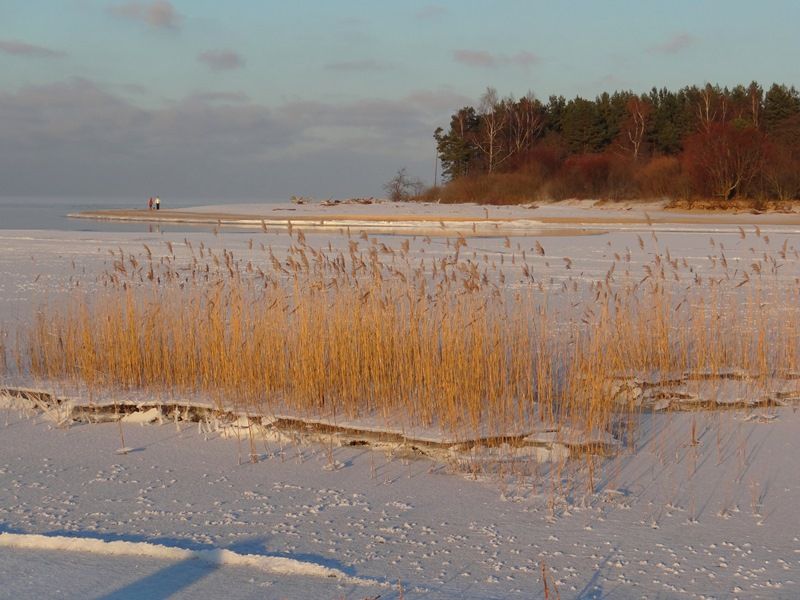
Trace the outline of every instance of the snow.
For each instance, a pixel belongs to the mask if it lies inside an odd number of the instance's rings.
[[[636,449],[596,458],[595,480],[579,475],[564,443],[587,438],[587,432],[524,431],[531,446],[477,448],[446,458],[399,453],[396,447],[330,445],[287,435],[258,438],[254,453],[240,435],[253,421],[244,414],[213,424],[189,423],[158,407],[191,400],[178,397],[115,396],[123,420],[75,421],[72,416],[89,402],[81,391],[47,382],[0,380],[3,386],[27,386],[70,398],[59,406],[6,397],[0,409],[0,598],[38,597],[303,598],[543,598],[542,568],[562,598],[800,598],[800,540],[795,509],[800,501],[798,382],[793,373],[760,383],[759,393],[779,401],[750,407],[756,397],[745,372],[638,374],[635,380],[610,376],[610,384],[652,400],[651,408],[667,408],[672,398],[701,404],[712,397],[729,406],[726,410],[643,412],[636,417]],[[468,238],[463,255],[503,257],[508,288],[523,289],[522,250],[535,278],[556,294],[569,281],[602,281],[619,255],[632,249],[631,278],[644,277],[644,263],[668,248],[705,278],[714,272],[709,260],[723,243],[731,271],[747,267],[764,251],[790,245],[775,281],[792,283],[800,270],[792,254],[800,228],[790,214],[782,224],[775,215],[734,215],[722,223],[707,214],[672,223],[658,206],[607,209],[567,203],[534,209],[489,207],[489,219],[532,219],[560,234],[540,239],[546,255],[534,251],[539,233],[522,232],[509,243],[498,226],[498,234]],[[243,260],[263,260],[257,245],[269,245],[280,258],[292,243],[284,231],[160,232],[0,231],[0,324],[12,349],[14,327],[29,321],[41,301],[59,302],[77,286],[92,291],[103,287],[96,275],[113,264],[109,252],[140,253],[146,243],[157,258],[167,254],[166,241],[174,242],[178,261],[189,257],[182,241],[230,250]],[[453,251],[445,231],[369,236],[394,248],[407,238],[415,255],[440,259]],[[487,217],[483,207],[408,206],[400,215]],[[314,247],[347,248],[348,238],[336,229],[306,234]],[[351,215],[394,215],[398,207],[347,205]],[[338,421],[339,425],[377,432],[386,423]],[[204,211],[252,214],[267,208],[225,206]],[[316,215],[323,208],[304,205],[283,213]],[[598,443],[619,440],[608,432],[594,432]],[[260,426],[271,428],[282,415],[271,415]],[[555,464],[565,469],[561,479],[551,476]],[[597,236],[565,235],[591,228]],[[626,214],[654,222],[621,221]],[[621,223],[598,222],[598,213]],[[420,430],[415,435],[436,437],[436,432]],[[330,215],[346,207],[325,207]]]
[[[151,408],[130,413],[123,416],[121,420],[126,423],[132,423],[147,424],[159,421],[162,417],[162,413],[156,406]]]
[[[543,598],[539,577],[543,560],[564,598],[731,597],[737,585],[745,598],[794,598],[800,593],[795,501],[800,493],[800,474],[794,466],[800,414],[781,408],[769,422],[744,419],[748,412],[658,414],[643,419],[640,451],[613,459],[594,493],[578,489],[570,502],[550,497],[547,479],[531,476],[504,483],[499,474],[467,476],[425,459],[406,459],[357,447],[334,447],[332,453],[340,468],[327,471],[329,449],[315,445],[259,444],[259,462],[237,461],[237,441],[200,433],[192,425],[125,425],[125,440],[135,450],[121,457],[113,453],[120,443],[116,423],[54,428],[51,422],[10,409],[0,416],[0,531],[43,536],[144,543],[179,551],[230,550],[239,555],[287,558],[339,571],[352,578],[378,582],[372,587],[352,584],[349,580],[267,572],[249,565],[226,566],[237,571],[239,597],[264,597],[262,583],[269,582],[268,597],[314,598],[398,598],[398,580],[406,598]],[[14,573],[4,577],[0,597],[33,596],[37,583]],[[112,571],[135,556],[85,555],[81,552],[72,560]],[[46,549],[28,550],[26,556],[43,572],[62,559]],[[176,558],[162,558],[165,570],[194,572],[202,567]],[[193,583],[186,596],[207,598],[213,576]],[[20,550],[0,550],[0,577],[4,571]],[[695,419],[699,444],[690,446],[690,420]],[[134,563],[158,571],[150,556]],[[60,584],[64,590],[79,585],[67,576]],[[105,580],[105,589],[124,584]]]
[[[89,537],[25,534],[2,532],[0,536],[0,548],[94,553],[109,557],[126,556],[147,557],[176,562],[180,561],[197,560],[216,566],[233,566],[248,567],[256,570],[279,575],[290,575],[329,578],[338,579],[347,584],[373,586],[378,583],[348,576],[339,570],[289,558],[243,554],[224,549],[193,550],[146,542],[108,541]]]
[[[172,421],[197,423],[198,431],[217,434],[224,438],[265,440],[275,442],[291,440],[386,449],[396,453],[410,453],[467,465],[476,461],[485,462],[527,459],[539,462],[552,462],[566,459],[575,451],[609,454],[618,450],[619,442],[606,432],[598,431],[589,432],[564,426],[504,433],[502,437],[487,435],[481,432],[452,436],[435,427],[400,429],[388,422],[382,427],[374,418],[349,419],[333,418],[310,418],[297,415],[282,415],[266,416],[222,409],[203,402],[191,401],[178,403],[165,401],[154,407],[152,399],[138,402],[129,398],[123,401],[99,398],[95,392],[90,403],[86,397],[73,396],[65,398],[40,389],[0,387],[0,408],[20,410],[28,414],[40,412],[43,418],[60,427],[68,427],[76,423],[116,422],[142,425]],[[134,450],[124,446],[116,450],[118,454],[126,454]],[[337,468],[332,462],[329,468]]]
[[[284,230],[288,224],[319,232],[332,232],[349,229],[381,233],[488,236],[497,235],[578,235],[582,233],[604,233],[611,225],[615,231],[638,229],[644,224],[666,231],[716,232],[735,225],[792,225],[796,231],[800,225],[800,214],[795,212],[752,214],[747,212],[715,214],[699,211],[678,211],[666,209],[663,201],[616,203],[571,200],[550,203],[507,206],[478,205],[469,203],[454,205],[434,203],[377,201],[370,204],[343,202],[332,204],[317,202],[301,204],[279,203],[261,203],[208,205],[157,211],[135,210],[91,211],[69,215],[76,218],[102,219],[112,221],[140,221],[170,223],[189,223],[257,228],[278,228]]]
[[[287,203],[241,204],[232,203],[187,207],[167,213],[178,214],[182,212],[218,215],[253,215],[266,218],[279,216],[283,219],[301,218],[312,219],[336,219],[349,216],[401,220],[405,217],[425,218],[435,221],[443,218],[447,225],[449,219],[469,219],[475,222],[497,220],[501,221],[552,219],[568,219],[578,223],[588,223],[604,220],[621,224],[627,222],[651,220],[659,224],[698,223],[718,224],[723,223],[798,223],[798,213],[767,213],[756,215],[748,213],[728,213],[723,215],[697,211],[674,211],[666,209],[663,201],[604,203],[587,200],[567,200],[563,201],[518,206],[482,205],[467,203],[454,205],[430,203],[377,201],[370,205],[354,203],[340,203],[329,207],[316,201],[300,205]]]
[[[800,404],[800,380],[777,373],[762,380],[757,375],[741,372],[722,371],[717,373],[699,373],[669,374],[647,380],[636,377],[622,377],[610,378],[606,386],[607,392],[619,405],[631,405],[650,410],[689,409],[700,407],[715,408],[781,406],[795,406]]]

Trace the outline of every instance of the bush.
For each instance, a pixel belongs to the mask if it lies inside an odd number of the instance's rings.
[[[609,176],[611,171],[611,159],[608,155],[591,153],[573,156],[566,160],[556,176],[550,189],[554,199],[577,198],[599,198],[607,196]]]
[[[408,201],[423,192],[424,186],[420,179],[408,176],[407,169],[403,168],[397,171],[396,175],[383,186],[384,191],[388,194],[389,199],[396,202]]]
[[[636,170],[637,163],[631,156],[625,156],[611,155],[609,158],[609,169],[604,197],[612,200],[635,199],[640,197],[639,188],[634,177]]]
[[[687,196],[688,183],[682,169],[678,158],[667,156],[653,158],[642,167],[633,175],[641,195],[645,198],[670,198],[674,199]]]
[[[712,123],[707,130],[696,133],[688,137],[685,142],[682,160],[691,182],[693,191],[705,197],[714,197],[728,202],[737,197],[744,197],[752,193],[751,184],[757,181],[762,174],[767,145],[765,135],[754,126],[735,123]]]
[[[509,163],[505,171],[509,172],[524,171],[533,171],[545,178],[550,178],[560,169],[564,161],[564,151],[560,148],[554,145],[548,145],[540,144],[530,150],[519,155]]]
[[[489,181],[492,176],[484,175],[461,177],[450,182],[441,189],[440,201],[444,203],[481,202],[488,196],[490,187]]]
[[[520,204],[534,201],[541,198],[541,190],[545,180],[536,165],[531,165],[522,171],[511,173],[498,173],[490,175],[463,177],[453,180],[445,186],[440,188],[433,188],[418,197],[419,200],[437,200],[443,203],[475,202],[484,204],[503,205]]]

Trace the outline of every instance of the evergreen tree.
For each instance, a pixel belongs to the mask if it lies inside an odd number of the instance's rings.
[[[630,91],[604,92],[591,101],[578,96],[569,101],[555,94],[543,105],[531,93],[521,99],[501,98],[489,87],[478,109],[467,106],[452,115],[448,130],[437,129],[434,135],[445,181],[469,175],[496,173],[500,182],[506,173],[520,171],[533,182],[532,187],[542,186],[554,195],[576,194],[580,197],[633,197],[642,193],[713,196],[720,198],[771,198],[790,199],[800,197],[800,94],[794,87],[775,84],[766,91],[756,82],[727,88],[717,85],[687,86],[677,91],[655,88],[639,97]]]
[[[437,149],[442,167],[443,179],[450,180],[468,174],[477,158],[478,151],[474,141],[479,129],[480,123],[479,119],[474,108],[470,107],[464,107],[451,117],[450,128],[446,134],[442,128],[438,128],[434,134],[437,144]]]
[[[765,128],[768,132],[775,131],[779,126],[781,122],[799,113],[800,113],[800,97],[797,90],[793,87],[788,88],[784,85],[773,84],[771,88],[767,91],[764,100],[764,122]]]
[[[599,151],[602,147],[605,137],[603,118],[596,104],[580,97],[568,102],[565,108],[562,119],[562,135],[570,151],[574,153],[590,153]]]
[[[547,119],[547,130],[559,133],[562,131],[563,118],[566,108],[567,102],[564,96],[559,96],[551,95],[545,108]]]

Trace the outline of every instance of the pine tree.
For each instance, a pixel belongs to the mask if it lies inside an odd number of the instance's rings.
[[[473,107],[464,107],[451,117],[450,128],[446,134],[442,128],[438,128],[434,134],[437,144],[437,149],[442,167],[443,180],[450,180],[470,173],[477,158],[477,148],[474,141],[479,129],[479,120]]]
[[[766,130],[769,132],[775,131],[779,126],[781,122],[799,113],[800,113],[800,96],[797,90],[793,87],[788,88],[784,85],[773,84],[771,88],[767,91],[764,100],[764,122]]]
[[[562,135],[570,151],[576,153],[590,153],[599,151],[602,147],[605,136],[602,116],[596,104],[581,97],[577,97],[566,104],[562,120]]]

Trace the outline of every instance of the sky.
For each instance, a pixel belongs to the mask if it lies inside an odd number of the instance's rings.
[[[675,89],[692,84],[783,83],[800,87],[799,1],[795,0],[673,0],[669,2],[645,0],[468,0],[452,1],[306,0],[293,2],[262,0],[6,0],[0,1],[0,196],[92,196],[280,200],[296,194],[318,198],[381,195],[383,186],[401,167],[430,185],[436,164],[433,131],[462,106],[475,105],[488,85],[504,96],[519,97],[531,92],[544,101],[552,94],[592,97],[605,90],[647,91],[654,86]]]

